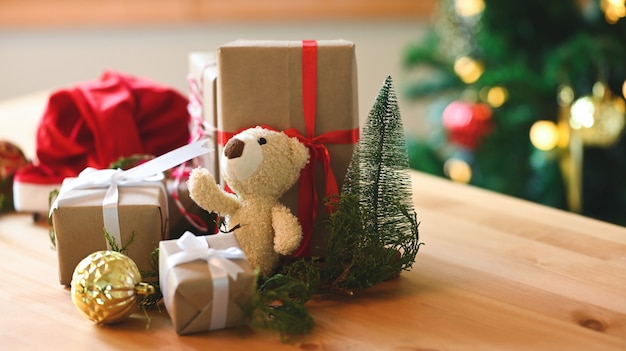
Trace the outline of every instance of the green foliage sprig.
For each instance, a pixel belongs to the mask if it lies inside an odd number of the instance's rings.
[[[306,301],[310,298],[310,292],[307,281],[281,274],[276,274],[268,279],[264,278],[260,278],[258,287],[247,312],[247,324],[254,328],[267,329],[279,333],[283,342],[297,335],[308,333],[313,328],[313,319],[305,305]]]
[[[157,246],[151,253],[148,262],[150,266],[150,270],[145,271],[141,270],[142,281],[153,286],[154,290],[154,294],[145,295],[140,304],[144,307],[158,306],[159,301],[164,297],[160,288],[159,279],[159,249]]]
[[[110,235],[106,229],[107,228],[103,228],[104,236],[108,244],[111,249],[111,251],[114,251],[119,252],[125,255],[129,254],[128,253],[129,246],[134,242],[135,236],[135,232],[133,231],[127,241],[120,246],[120,245],[115,239],[115,238]]]
[[[118,169],[127,170],[146,162],[155,158],[153,155],[141,154],[136,154],[126,157],[122,157],[113,162],[109,166],[109,168],[114,169]]]
[[[158,264],[159,260],[159,248],[157,247],[152,251],[148,260],[151,269],[147,271],[141,271],[142,282],[152,285],[154,289],[154,294],[145,295],[143,299],[140,303],[142,307],[148,307],[157,305],[162,298],[162,294],[159,283],[159,268]],[[135,232],[133,231],[127,241],[120,246],[116,239],[110,235],[106,229],[104,229],[104,235],[107,242],[112,251],[115,251],[127,255],[129,247],[133,242],[135,238]]]

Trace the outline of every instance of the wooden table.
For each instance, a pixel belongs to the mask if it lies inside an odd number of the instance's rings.
[[[310,334],[284,344],[277,335],[262,331],[229,329],[188,336],[177,336],[165,310],[149,312],[150,324],[141,312],[119,325],[103,327],[94,325],[75,310],[67,289],[58,284],[56,254],[51,248],[46,227],[34,224],[29,214],[11,214],[0,217],[0,350],[107,350],[111,349],[194,350],[485,350],[626,350],[626,228],[609,224],[418,173],[412,173],[415,207],[419,217],[422,246],[412,270],[401,274],[399,278],[362,292],[351,298],[311,300],[308,306],[315,320],[315,328]],[[0,103],[0,131],[12,124],[20,106],[29,113],[40,109],[46,96],[38,94],[21,102]],[[33,127],[38,116],[28,116],[23,126]],[[22,131],[21,135],[32,135],[32,131]],[[21,140],[26,146],[31,140]]]

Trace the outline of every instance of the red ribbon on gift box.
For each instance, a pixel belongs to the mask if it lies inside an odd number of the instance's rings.
[[[310,161],[302,170],[300,175],[298,201],[298,218],[303,229],[303,240],[293,256],[299,257],[308,256],[310,251],[310,245],[314,224],[318,215],[318,207],[319,199],[315,187],[315,172],[317,161],[321,162],[324,170],[325,184],[325,197],[331,199],[339,193],[336,179],[330,165],[330,155],[325,144],[355,144],[359,138],[359,129],[341,130],[327,132],[319,135],[315,135],[315,128],[317,113],[317,40],[302,40],[302,90],[303,110],[305,122],[306,135],[302,135],[297,129],[293,128],[282,131],[290,137],[295,137],[309,149]],[[228,140],[238,133],[217,131],[218,144],[224,146]],[[332,211],[331,207],[327,205],[327,211]],[[263,128],[274,129],[268,126]]]

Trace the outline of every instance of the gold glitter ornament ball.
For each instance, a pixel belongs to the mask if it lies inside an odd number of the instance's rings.
[[[141,275],[134,261],[125,255],[114,251],[98,251],[86,257],[76,266],[71,283],[71,292],[72,300],[77,309],[91,320],[99,324],[109,324],[123,320],[135,311],[139,304],[139,296],[154,293],[154,287],[141,281]]]

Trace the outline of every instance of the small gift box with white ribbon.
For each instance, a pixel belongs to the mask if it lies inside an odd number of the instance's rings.
[[[87,169],[77,178],[67,178],[63,183],[56,207],[52,213],[52,220],[56,238],[56,245],[59,267],[59,282],[64,285],[70,284],[75,267],[83,258],[96,251],[112,249],[104,234],[105,230],[120,248],[127,244],[127,254],[137,265],[140,270],[150,270],[149,257],[167,233],[167,196],[163,176],[131,184],[117,185],[113,199],[108,187],[76,188],[69,190],[76,180],[101,175],[103,181],[110,180],[114,170],[91,170]]]
[[[187,231],[179,239],[161,241],[159,247],[159,269],[160,285],[164,303],[177,334],[182,335],[243,325],[245,321],[244,311],[251,304],[256,276],[232,233],[227,233],[204,236],[196,236]]]
[[[127,247],[126,254],[135,262],[141,271],[148,271],[152,269],[150,262],[152,252],[158,247],[160,241],[166,239],[168,231],[168,197],[163,172],[193,158],[213,150],[213,147],[206,147],[206,138],[174,150],[128,170],[110,169],[97,170],[89,168],[80,173],[78,177],[65,179],[49,213],[53,224],[59,267],[59,279],[61,284],[70,285],[75,266],[85,257],[94,252],[113,249],[105,235],[106,231],[118,247]]]

